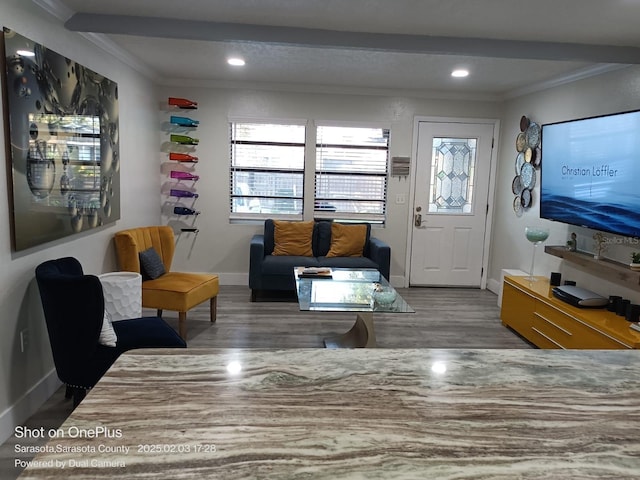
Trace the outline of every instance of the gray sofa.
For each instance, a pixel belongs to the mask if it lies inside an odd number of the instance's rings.
[[[250,251],[249,286],[252,292],[251,298],[254,302],[259,291],[267,290],[272,291],[295,291],[295,280],[293,274],[293,268],[297,266],[322,266],[338,268],[376,268],[388,281],[390,270],[390,248],[388,244],[370,235],[371,225],[367,224],[367,237],[362,257],[326,257],[331,245],[331,221],[316,221],[314,225],[312,243],[313,257],[299,256],[276,256],[272,255],[274,248],[274,222],[270,219],[265,221],[263,234],[254,235],[251,240]]]

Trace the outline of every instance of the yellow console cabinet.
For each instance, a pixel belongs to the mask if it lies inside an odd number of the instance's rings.
[[[501,316],[502,323],[515,331],[539,348],[584,349],[640,349],[640,333],[630,328],[630,324],[624,318],[602,308],[594,309],[587,309],[575,307],[554,297],[547,278],[539,277],[533,282],[522,276],[504,276]]]

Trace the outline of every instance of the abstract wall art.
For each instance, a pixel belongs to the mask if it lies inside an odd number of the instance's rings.
[[[18,251],[114,222],[120,218],[120,170],[118,112],[118,88],[115,82],[5,27],[3,38],[4,48],[3,55],[4,65],[3,92],[9,187],[9,202],[12,220],[11,228],[13,249]]]

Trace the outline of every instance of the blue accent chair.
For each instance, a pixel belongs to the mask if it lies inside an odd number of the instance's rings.
[[[85,395],[99,380],[122,353],[136,348],[185,348],[187,343],[172,328],[159,317],[144,317],[113,322],[113,327],[117,337],[116,347],[102,346],[98,341],[104,317],[104,299],[102,286],[98,277],[94,275],[85,275],[78,260],[71,256],[47,261],[37,266],[35,273],[44,313],[54,361],[58,377],[67,385],[67,397],[72,396],[74,407],[78,405]]]

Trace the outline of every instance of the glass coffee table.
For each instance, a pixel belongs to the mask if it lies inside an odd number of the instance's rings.
[[[304,267],[294,267],[294,273],[300,311],[356,312],[356,322],[346,334],[324,338],[324,345],[328,348],[368,348],[377,347],[373,317],[375,312],[394,313],[413,313],[415,312],[376,269],[357,269],[331,268],[329,273],[322,273],[303,275]]]

